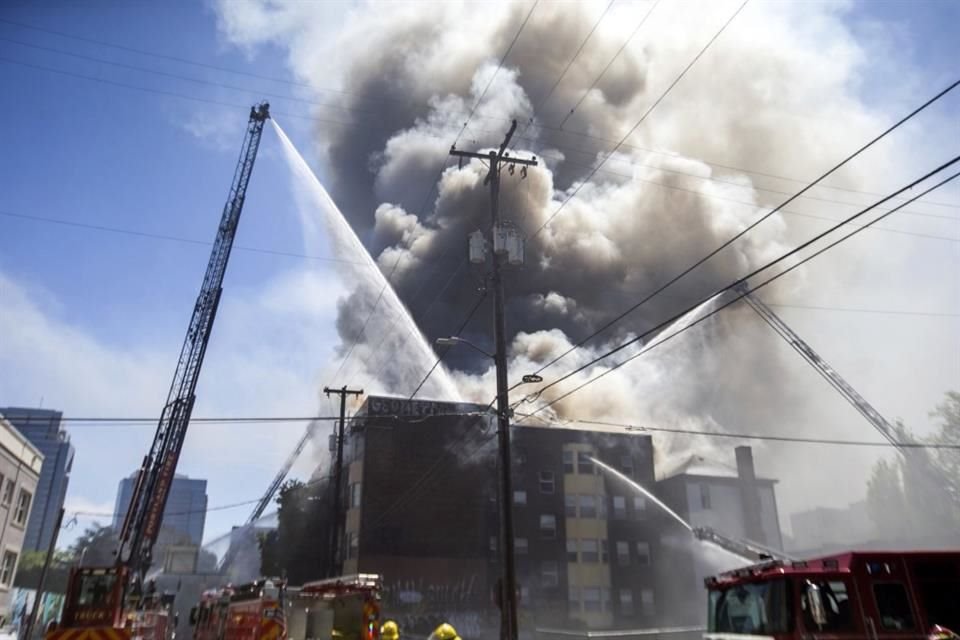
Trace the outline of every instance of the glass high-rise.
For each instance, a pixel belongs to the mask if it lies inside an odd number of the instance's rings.
[[[207,480],[194,479],[178,474],[173,481],[164,511],[161,529],[163,538],[172,537],[169,542],[175,544],[185,543],[200,546],[203,536],[207,503]],[[136,472],[129,477],[122,479],[119,484],[114,513],[114,529],[119,532],[127,513],[136,481]]]
[[[0,409],[0,413],[44,455],[44,459],[22,550],[47,551],[56,524],[59,512],[64,504],[75,452],[67,433],[61,426],[62,412],[46,409],[9,407]]]

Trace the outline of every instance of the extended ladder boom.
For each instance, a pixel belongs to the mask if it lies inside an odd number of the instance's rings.
[[[693,534],[699,540],[712,543],[750,562],[758,562],[768,560],[790,561],[794,559],[781,552],[748,540],[738,540],[723,535],[709,527],[697,527],[692,530]]]
[[[269,117],[269,105],[265,103],[252,108],[239,161],[218,229],[204,278],[195,305],[165,406],[162,412],[151,448],[141,467],[121,532],[118,562],[129,566],[141,575],[150,567],[152,549],[159,533],[163,514],[194,404],[197,383],[221,296],[224,277],[265,122]]]
[[[743,295],[742,299],[759,315],[825,379],[887,440],[903,454],[904,449],[900,445],[896,429],[864,398],[841,376],[760,299],[753,296],[745,283],[739,283],[734,290]]]

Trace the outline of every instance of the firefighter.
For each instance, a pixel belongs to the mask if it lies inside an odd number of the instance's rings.
[[[435,629],[428,639],[429,640],[461,640],[457,632],[451,624],[447,623],[443,623]]]
[[[388,620],[381,626],[381,640],[399,640],[399,632],[397,623],[392,620]]]

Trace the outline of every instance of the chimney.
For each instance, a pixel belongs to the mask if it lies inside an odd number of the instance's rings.
[[[740,446],[735,448],[738,482],[740,489],[745,536],[750,540],[763,544],[768,544],[762,528],[760,502],[751,447],[747,446]]]

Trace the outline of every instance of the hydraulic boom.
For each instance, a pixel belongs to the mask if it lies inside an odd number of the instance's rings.
[[[221,296],[224,277],[265,123],[269,116],[269,104],[263,103],[252,108],[240,157],[218,229],[200,291],[198,295],[165,406],[162,412],[152,446],[141,467],[120,536],[118,563],[125,565],[141,577],[150,566],[153,548],[160,530],[163,513],[189,423],[196,396],[196,388]]]

